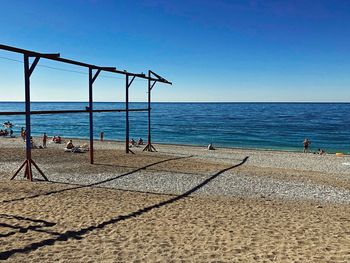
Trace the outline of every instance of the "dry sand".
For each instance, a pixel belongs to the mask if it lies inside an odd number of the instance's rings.
[[[40,165],[51,180],[58,179],[63,181],[68,177],[76,177],[78,185],[49,182],[29,182],[21,180],[9,181],[8,179],[24,158],[24,150],[18,139],[0,139],[0,259],[6,259],[10,262],[205,262],[350,262],[350,209],[347,192],[350,188],[348,168],[341,165],[348,157],[340,160],[332,156],[319,156],[262,151],[222,149],[212,152],[196,147],[158,145],[159,153],[141,153],[141,149],[135,149],[136,155],[124,155],[121,144],[110,142],[96,143],[96,165],[88,165],[88,154],[66,154],[56,145],[50,145],[48,149],[33,151],[33,159]],[[261,183],[282,182],[274,191],[292,183],[301,185],[299,189],[303,194],[295,198],[287,194],[264,196],[255,195],[254,189],[242,188],[249,194],[244,196],[239,190],[232,191],[231,180],[238,184],[247,179]],[[337,195],[332,199],[325,199],[321,190],[314,199],[310,199],[307,190],[318,187],[344,193],[344,202],[336,202]],[[142,188],[144,184],[154,185],[159,181],[152,181],[154,176],[167,178],[154,188]],[[114,185],[109,185],[95,184],[102,178],[113,178]],[[185,189],[177,188],[177,183],[184,184],[183,180],[189,182]],[[132,177],[133,181],[128,185],[121,180]],[[245,156],[249,156],[249,160],[238,167]],[[166,189],[167,179],[175,187]],[[92,186],[82,185],[85,178]],[[122,175],[122,179],[115,180],[116,176]],[[181,175],[181,180],[171,181]],[[263,194],[267,189],[259,189]]]

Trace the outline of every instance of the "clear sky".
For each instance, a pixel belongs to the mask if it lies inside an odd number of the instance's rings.
[[[146,72],[151,69],[173,82],[174,86],[157,85],[152,95],[155,101],[344,101],[350,102],[350,1],[328,0],[281,1],[255,0],[238,1],[232,0],[163,0],[117,1],[98,0],[90,1],[67,0],[31,1],[2,0],[0,12],[0,43],[37,51],[51,53],[60,52],[62,57],[74,59],[102,66],[113,66],[133,72]],[[41,60],[31,79],[33,100],[42,101],[57,100],[83,101],[87,99],[87,69]],[[0,101],[23,100],[23,64],[13,60],[22,60],[21,56],[0,50]],[[124,99],[124,81],[122,76],[105,73],[96,81],[94,99],[100,101],[119,101]],[[131,90],[131,100],[145,102],[147,82],[136,81]],[[51,69],[46,66],[67,70]]]

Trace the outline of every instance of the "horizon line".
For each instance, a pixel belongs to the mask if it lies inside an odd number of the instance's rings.
[[[226,104],[233,103],[283,103],[288,104],[286,103],[294,104],[292,103],[299,104],[305,103],[314,104],[320,104],[325,103],[323,104],[337,103],[341,104],[342,103],[347,104],[345,103],[350,103],[350,100],[349,102],[345,101],[152,101],[152,103],[228,103]],[[31,103],[88,103],[88,99],[87,101],[31,101]],[[4,101],[0,100],[0,103],[25,103],[25,101],[14,100]],[[102,103],[125,103],[125,101],[95,101],[93,102]],[[134,101],[132,102],[128,102],[131,103],[149,103],[146,101]]]

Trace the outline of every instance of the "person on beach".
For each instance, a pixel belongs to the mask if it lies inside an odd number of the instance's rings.
[[[207,148],[209,149],[207,150],[215,150],[215,148],[214,148],[212,143],[210,143]]]
[[[100,140],[103,141],[104,141],[104,134],[103,130],[100,134]]]
[[[139,138],[138,143],[138,145],[143,145],[143,139],[141,138]]]
[[[309,146],[311,143],[306,137],[303,142],[304,148],[303,152],[306,153],[310,152],[309,151]]]
[[[326,152],[322,149],[318,149],[317,154],[322,155],[324,155]]]
[[[26,134],[24,129],[22,126],[21,131],[21,136],[23,140],[24,142],[25,140]]]
[[[43,148],[47,148],[47,139],[48,137],[45,132],[42,139],[43,141]]]
[[[60,144],[62,140],[60,136],[56,136],[58,137],[54,136],[52,139],[53,142],[59,144]]]
[[[72,140],[69,140],[69,141],[66,146],[66,149],[73,149],[74,147],[73,142],[72,144]]]
[[[132,138],[130,141],[131,146],[136,146],[136,141]]]
[[[34,142],[32,135],[30,138],[30,146],[33,150],[34,149],[36,148]]]

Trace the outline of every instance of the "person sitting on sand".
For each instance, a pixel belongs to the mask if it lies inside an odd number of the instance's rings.
[[[32,135],[30,138],[30,145],[32,149],[35,149],[36,148]]]
[[[72,144],[72,140],[69,140],[69,141],[66,146],[66,149],[73,149],[74,147],[73,142]]]
[[[134,139],[132,138],[130,141],[130,143],[132,146],[136,146],[136,143]]]
[[[324,155],[326,152],[322,149],[318,149],[318,150],[317,154],[322,155]]]
[[[33,137],[30,137],[30,144],[32,149],[43,149],[43,147],[41,145],[39,146],[36,145],[33,139]]]
[[[215,150],[215,148],[214,148],[212,143],[210,143],[207,148],[209,149],[207,150]]]
[[[56,137],[55,135],[52,140],[53,140],[54,143],[60,144],[62,141],[61,137],[59,136]]]
[[[7,136],[8,135],[8,131],[6,130],[2,130],[1,128],[0,132],[0,136]]]
[[[306,137],[303,142],[304,148],[303,152],[305,153],[309,152],[309,146],[311,143]]]
[[[74,146],[72,142],[70,146],[69,144],[72,140],[71,139],[69,143],[68,141],[67,147],[63,150],[66,152],[79,153],[84,153],[89,151],[89,147],[88,144],[84,144],[80,146]],[[74,147],[72,148],[67,148],[69,147]]]
[[[138,145],[143,145],[143,139],[141,138],[139,138],[138,143]]]

